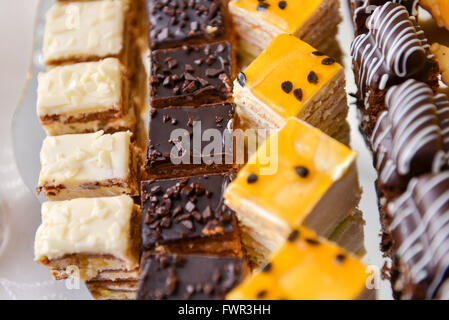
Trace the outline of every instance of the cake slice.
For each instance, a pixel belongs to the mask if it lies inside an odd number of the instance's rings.
[[[149,139],[145,166],[148,179],[153,178],[169,178],[210,173],[226,172],[233,168],[234,161],[233,152],[234,104],[229,103],[206,105],[199,107],[171,107],[152,110],[149,125]]]
[[[170,48],[181,46],[187,44],[202,44],[219,40],[228,40],[232,38],[230,17],[228,17],[225,1],[217,0],[199,0],[195,1],[177,0],[146,0],[149,45],[150,49]]]
[[[376,7],[383,5],[388,2],[398,3],[404,6],[408,11],[410,16],[418,16],[418,0],[349,0],[350,9],[353,19],[353,23],[355,34],[356,36],[368,32],[368,19],[373,12]]]
[[[80,280],[88,280],[95,277],[101,270],[133,270],[139,266],[140,244],[140,209],[134,203],[132,198],[126,195],[114,197],[92,198],[81,198],[65,201],[46,202],[42,204],[42,222],[36,233],[35,242],[35,261],[49,268],[54,278],[58,280],[78,275],[74,272],[79,272]]]
[[[352,255],[341,248],[318,237],[304,226],[293,230],[285,244],[276,252],[272,256],[269,263],[259,271],[250,276],[226,296],[229,300],[257,300],[261,299],[274,300],[337,300],[370,299],[375,298],[375,292],[366,288],[369,276],[365,265]]]
[[[131,34],[128,30],[129,5],[127,1],[121,0],[112,0],[110,1],[88,1],[64,3],[59,1],[49,10],[46,16],[46,24],[44,37],[43,54],[44,62],[49,65],[97,60],[109,57],[119,58],[124,65],[128,66],[132,55],[130,51]]]
[[[344,142],[348,142],[349,138],[345,130],[348,107],[346,98],[344,72],[342,67],[332,58],[327,57],[306,43],[291,35],[281,34],[273,40],[269,46],[242,72],[238,76],[234,83],[233,99],[237,107],[237,112],[244,128],[269,128],[278,129],[284,125],[288,117],[292,116],[300,118],[334,137],[339,138]]]
[[[232,0],[229,4],[229,10],[232,16],[235,29],[239,39],[239,54],[245,60],[250,60],[260,54],[270,43],[275,37],[282,33],[291,34],[301,39],[320,50],[326,51],[333,45],[338,29],[338,25],[341,20],[339,12],[339,1],[329,0],[290,1],[256,0]]]
[[[161,49],[152,51],[150,57],[151,63],[150,80],[150,103],[152,108],[162,108],[171,106],[192,105],[197,106],[210,103],[217,103],[228,100],[232,95],[232,87],[233,69],[234,63],[232,55],[231,43],[227,41],[222,41],[204,45],[184,45],[180,47],[169,49]]]
[[[356,153],[315,128],[296,118],[289,118],[285,126],[280,130],[269,137],[250,158],[248,162],[239,172],[237,177],[228,187],[225,192],[225,203],[236,212],[242,227],[242,232],[255,248],[256,252],[266,258],[271,253],[280,248],[292,229],[302,224],[312,229],[322,236],[329,237],[341,222],[350,215],[359,202],[360,193],[355,165]]]
[[[63,200],[81,197],[96,197],[128,194],[132,196],[138,195],[139,191],[137,184],[137,164],[130,132],[120,132],[113,134],[104,134],[102,130],[96,133],[67,135],[45,138],[41,151],[41,170],[37,190],[39,194],[42,190],[49,200]]]
[[[163,180],[142,181],[141,197],[142,201],[142,244],[143,250],[159,250],[178,253],[242,256],[243,255],[239,230],[234,212],[224,204],[223,193],[231,178],[230,174],[224,173]]]
[[[228,292],[242,281],[249,271],[243,259],[236,257],[217,257],[204,255],[162,254],[145,254],[142,258],[142,271],[137,294],[137,300],[159,300],[163,299],[170,300],[213,300],[223,299]]]
[[[414,17],[410,17],[405,7],[396,3],[389,2],[376,8],[370,18],[370,29],[368,33],[362,34],[355,38],[351,46],[351,52],[355,77],[358,88],[358,107],[361,117],[361,129],[369,139],[376,123],[378,115],[385,109],[384,101],[386,93],[391,86],[401,83],[409,79],[413,79],[427,83],[436,92],[438,87],[438,65],[429,49],[429,45],[423,31],[416,24]]]
[[[126,79],[122,65],[117,58],[109,58],[96,62],[79,63],[57,67],[38,75],[38,89],[37,112],[43,126],[48,135],[57,135],[92,132],[103,130],[107,132],[113,132],[129,130],[133,131],[136,123],[134,107],[131,97],[129,81]]]
[[[400,276],[392,286],[400,292],[400,299],[448,299],[448,292],[449,240],[449,201],[448,197],[449,183],[449,172],[445,172],[428,174],[412,180],[403,194],[388,205],[388,212],[392,218],[390,227],[393,237],[396,256],[399,260],[399,268]]]
[[[427,173],[438,171],[447,166],[447,156],[449,149],[449,101],[444,94],[434,94],[429,86],[424,83],[410,79],[401,84],[390,88],[387,93],[385,102],[387,109],[380,114],[372,135],[371,144],[375,159],[374,163],[379,175],[377,185],[387,199],[392,199],[404,192],[411,178]]]

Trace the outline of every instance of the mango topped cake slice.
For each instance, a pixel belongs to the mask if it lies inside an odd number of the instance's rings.
[[[333,137],[339,138],[346,124],[347,106],[343,67],[332,58],[326,56],[305,42],[298,39],[292,35],[282,34],[272,41],[268,48],[249,65],[244,71],[240,73],[235,81],[233,94],[238,113],[244,126],[254,128],[279,128],[284,125],[288,117],[295,116],[321,129]]]
[[[323,50],[328,49],[332,44],[334,40],[338,29],[337,26],[341,19],[339,13],[339,2],[334,0],[310,0],[306,1],[288,0],[283,1],[273,0],[234,0],[229,3],[229,10],[233,18],[235,28],[240,40],[239,47],[240,53],[244,56],[256,56],[267,47],[271,40],[281,33],[291,34]]]
[[[296,118],[289,118],[286,125],[280,130],[269,137],[250,158],[248,162],[240,171],[237,177],[228,187],[225,192],[226,204],[235,211],[242,225],[244,236],[257,255],[263,258],[280,247],[292,229],[302,224],[306,225],[323,236],[328,237],[344,219],[348,217],[359,201],[360,194],[355,166],[356,153],[317,129]]]
[[[257,271],[227,295],[227,299],[250,300],[259,299],[282,300],[335,300],[366,299],[374,297],[374,290],[367,290],[366,285],[369,275],[364,264],[345,250],[318,237],[311,231],[304,227],[299,227],[290,234],[286,243],[272,257],[269,263],[259,271]]]

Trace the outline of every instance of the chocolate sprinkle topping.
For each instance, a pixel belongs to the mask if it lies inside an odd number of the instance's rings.
[[[303,94],[302,89],[298,88],[294,90],[293,93],[296,98],[300,101],[302,101],[303,97]]]
[[[240,86],[244,87],[246,84],[246,76],[243,72],[239,72],[238,76],[237,77],[238,82],[240,85]]]
[[[137,296],[137,300],[143,300],[166,299],[172,300],[191,299],[216,299],[224,299],[226,294],[242,281],[246,273],[246,265],[242,258],[236,257],[218,257],[195,255],[186,255],[162,253],[144,253],[142,260],[142,268]]]
[[[262,290],[258,292],[256,296],[259,300],[260,299],[264,298],[267,294],[267,290]]]
[[[233,211],[224,205],[223,192],[230,180],[230,174],[216,174],[211,175],[187,178],[147,181],[142,181],[142,245],[145,250],[152,250],[156,244],[168,245],[175,242],[188,241],[211,236],[218,236],[233,233],[235,221]],[[206,190],[212,192],[211,197],[207,196]],[[158,192],[156,194],[150,191],[157,188]]]
[[[331,65],[335,63],[336,61],[336,60],[330,57],[326,57],[328,58],[324,58],[321,63],[324,65]]]
[[[264,2],[259,2],[257,6],[257,11],[265,11],[270,5],[268,3]]]
[[[318,82],[318,77],[314,71],[312,71],[308,74],[307,78],[308,82],[313,84],[317,84]]]
[[[250,184],[254,183],[258,180],[258,176],[256,174],[252,173],[248,176],[247,181]]]
[[[220,0],[214,0],[147,0],[147,13],[149,24],[149,32],[150,48],[155,49],[180,46],[183,43],[190,40],[205,40],[210,41],[218,38],[226,33],[224,19]],[[214,28],[216,32],[209,32],[208,27]]]
[[[272,267],[272,264],[270,263],[268,263],[260,270],[265,273],[270,271]]]
[[[339,264],[343,262],[346,258],[346,255],[344,254],[339,254],[335,257],[335,261]]]
[[[296,241],[296,240],[299,236],[299,231],[297,230],[293,230],[289,235],[287,238],[287,241],[292,242]]]
[[[315,239],[308,238],[307,237],[306,242],[309,244],[313,246],[316,246],[320,244],[320,242],[319,241]]]
[[[304,178],[308,176],[309,172],[309,170],[305,167],[301,166],[297,166],[295,169],[296,173],[301,177]]]
[[[290,93],[293,87],[292,83],[290,81],[286,81],[281,84],[281,86],[283,91],[287,93]]]

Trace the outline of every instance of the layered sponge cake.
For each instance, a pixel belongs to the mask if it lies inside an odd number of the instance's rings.
[[[41,161],[41,169],[37,191],[43,191],[46,197],[52,200],[63,200],[81,197],[96,197],[128,194],[133,196],[139,194],[139,189],[137,185],[137,163],[130,132],[120,132],[113,134],[104,134],[102,130],[92,134],[79,134],[48,137],[44,140],[40,155]]]
[[[270,258],[270,262],[250,276],[241,284],[227,295],[227,299],[234,300],[253,300],[257,299],[278,300],[336,300],[369,299],[374,297],[374,290],[367,290],[366,285],[369,276],[365,265],[354,256],[335,245],[317,236],[305,227],[298,227],[288,237],[288,241]]]
[[[296,118],[289,118],[285,126],[280,130],[269,137],[250,158],[248,162],[239,172],[237,177],[225,191],[226,204],[237,213],[247,245],[261,261],[281,246],[293,228],[303,224],[325,237],[329,237],[341,222],[349,216],[358,203],[360,195],[355,164],[356,153],[317,129]]]
[[[287,1],[278,1],[266,0],[262,1],[252,0],[234,0],[229,3],[229,10],[232,16],[236,32],[239,38],[239,53],[245,60],[249,60],[255,57],[263,51],[275,37],[282,33],[291,34],[305,41],[315,47],[321,50],[329,49],[333,42],[338,30],[338,24],[341,19],[339,13],[339,1],[329,0]]]
[[[332,58],[328,57],[305,42],[287,34],[281,34],[273,40],[270,44],[244,71],[240,73],[235,81],[233,94],[238,114],[244,127],[250,128],[277,129],[283,126],[290,116],[298,117],[345,143],[349,140],[346,121],[346,116],[348,111],[345,88],[345,82],[343,68]]]
[[[111,132],[133,130],[136,124],[136,120],[133,102],[130,98],[130,87],[129,82],[125,76],[125,71],[118,59],[114,58],[108,58],[97,62],[90,62],[59,66],[39,75],[38,80],[38,89],[37,112],[43,126],[48,135],[59,135],[77,133],[94,132],[100,130]]]
[[[140,209],[134,203],[131,197],[124,195],[115,197],[91,198],[81,198],[65,201],[46,202],[42,204],[42,223],[36,232],[35,243],[35,260],[48,267],[55,279],[62,279],[73,276],[72,272],[77,268],[78,276],[83,280],[88,280],[96,277],[101,270],[113,270],[126,272],[137,269],[139,265],[140,245],[139,235],[140,231]]]

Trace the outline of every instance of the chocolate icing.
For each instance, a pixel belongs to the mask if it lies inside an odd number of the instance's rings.
[[[142,244],[145,250],[152,249],[155,244],[165,244],[178,241],[188,240],[222,235],[233,232],[235,220],[233,211],[224,204],[223,193],[231,179],[229,174],[209,175],[186,178],[150,181],[142,181],[142,217],[143,221],[142,234]]]
[[[400,83],[403,79],[412,77],[418,80],[425,81],[430,70],[428,60],[432,57],[429,51],[429,46],[422,30],[415,24],[414,19],[410,18],[404,6],[389,2],[382,6],[377,7],[369,18],[369,32],[356,37],[351,46],[351,53],[358,70],[358,77],[357,82],[360,93],[360,99],[365,101],[367,88],[375,90],[383,90],[392,85]]]
[[[137,300],[145,300],[162,299],[173,300],[190,299],[195,300],[224,299],[226,294],[243,280],[246,273],[246,267],[242,258],[234,257],[220,257],[189,255],[171,254],[145,254],[142,259],[142,268],[137,295]]]
[[[402,84],[389,89],[385,99],[387,110],[382,112],[379,116],[371,138],[371,144],[375,157],[375,165],[379,175],[378,183],[381,188],[395,192],[403,192],[408,182],[412,177],[438,170],[447,164],[447,153],[449,149],[449,103],[446,96],[442,94],[434,95],[431,89],[424,83],[410,79]]]
[[[211,44],[198,46],[192,46],[186,45],[173,49],[160,49],[151,52],[151,86],[150,94],[151,106],[154,108],[161,108],[170,106],[187,105],[199,105],[207,103],[212,103],[221,102],[231,97],[232,93],[232,55],[231,44],[226,41]]]
[[[368,32],[366,22],[368,18],[376,7],[383,5],[388,2],[398,3],[405,6],[410,15],[415,16],[417,15],[418,8],[418,4],[419,0],[394,0],[390,1],[384,0],[351,0],[351,5],[353,12],[353,22],[356,36],[357,35]]]
[[[225,28],[221,2],[218,0],[147,0],[147,13],[149,24],[149,34],[150,48],[154,49],[170,47],[181,45],[187,41],[194,39],[211,40],[216,39],[225,33]]]
[[[232,163],[232,133],[234,118],[234,104],[228,103],[223,104],[209,105],[198,107],[172,107],[152,110],[149,126],[149,141],[148,145],[146,166],[148,170],[162,163],[170,162],[170,154],[173,148],[177,147],[179,151],[176,156],[182,157],[186,155],[190,160],[190,163],[195,163],[194,158],[202,163],[207,162],[208,157],[214,154],[204,154],[204,147],[211,143],[214,138],[204,141],[202,137],[205,131],[209,129],[216,129],[220,132],[221,146],[221,151],[223,163],[226,155],[230,157],[230,163]],[[173,130],[183,129],[190,134],[194,132],[194,126],[201,125],[201,136],[196,136],[201,142],[199,150],[193,141],[194,135],[190,136],[190,150],[185,150],[180,140],[171,140],[170,136]]]
[[[392,218],[390,227],[393,236],[396,253],[400,260],[403,277],[402,299],[429,299],[447,296],[447,283],[449,260],[449,171],[439,173],[424,175],[411,181],[405,193],[389,204],[388,211]]]

